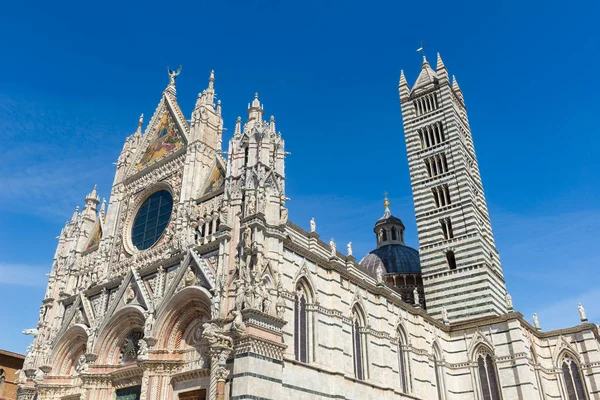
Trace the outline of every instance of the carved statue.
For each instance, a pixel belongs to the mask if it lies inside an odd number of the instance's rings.
[[[154,311],[146,311],[144,314],[145,318],[144,329],[144,336],[146,337],[150,337],[155,321]]]
[[[144,359],[148,357],[148,345],[145,339],[144,340],[143,338],[138,340],[138,350],[137,354],[139,359]]]
[[[176,71],[174,71],[169,68],[168,67],[169,81],[169,85],[171,86],[175,86],[176,79],[181,72],[182,68],[181,64]]]
[[[512,296],[511,295],[507,293],[505,297],[506,303],[507,308],[510,310],[514,309],[513,308]]]
[[[134,289],[132,284],[130,284],[126,290],[124,299],[126,304],[128,304],[132,302],[136,297],[135,289]]]
[[[242,237],[242,247],[244,251],[249,252],[251,248],[251,231],[250,227],[246,227],[243,232]]]
[[[90,353],[92,351],[93,345],[95,339],[97,327],[95,324],[93,327],[87,328],[85,329],[88,336],[87,338],[86,347],[86,352]]]
[[[267,314],[271,314],[271,300],[269,292],[265,293],[262,306],[262,311]]]
[[[314,218],[315,217],[311,218],[310,225],[310,232],[312,233],[316,232],[316,223]]]
[[[76,373],[79,374],[87,372],[88,368],[88,365],[86,360],[85,355],[81,354],[78,359],[77,364],[75,370]]]
[[[247,210],[247,215],[254,215],[256,212],[256,198],[254,194],[251,194],[248,201]]]
[[[238,311],[244,310],[246,301],[245,294],[245,285],[243,280],[239,279],[234,282],[235,286],[235,309]]]
[[[196,284],[197,282],[197,278],[192,266],[189,266],[188,269],[185,274],[184,282],[185,286],[191,286]]]
[[[533,316],[534,327],[538,330],[542,330],[541,329],[539,322],[538,317],[536,313],[534,313]]]
[[[15,374],[17,377],[15,381],[16,384],[19,385],[26,383],[27,379],[25,372],[21,369],[20,369],[16,371]]]
[[[288,209],[286,208],[282,208],[281,212],[281,216],[280,223],[282,225],[287,223],[288,219]]]
[[[218,345],[228,347],[233,347],[233,341],[230,336],[225,335],[220,327],[213,323],[203,323],[203,336],[211,346]]]
[[[217,287],[214,294],[212,298],[211,307],[211,318],[214,319],[219,318],[220,314],[220,311],[221,295],[220,291]]]
[[[449,317],[447,309],[444,306],[442,309],[442,320],[445,325],[449,324]]]
[[[419,293],[417,288],[415,287],[413,291],[414,304],[415,306],[419,306],[420,304],[420,298]]]
[[[335,242],[333,238],[331,238],[329,244],[330,244],[331,252],[331,257],[336,257],[337,252],[336,250],[336,246]]]
[[[283,319],[285,314],[286,308],[286,304],[284,299],[281,295],[281,293],[278,293],[277,299],[275,307],[276,307],[276,314],[278,318]]]
[[[25,335],[33,335],[35,339],[36,336],[37,338],[38,333],[39,333],[37,329],[33,328],[34,329],[26,329],[21,332]]]
[[[233,309],[232,314],[234,317],[231,328],[231,330],[236,332],[240,334],[244,334],[246,326],[243,321],[241,312]]]
[[[579,304],[578,305],[578,309],[580,317],[580,319],[582,322],[586,322],[588,321],[585,310],[581,303]]]
[[[383,270],[380,264],[377,269],[377,283],[383,283]]]
[[[352,242],[349,242],[347,245],[347,254],[348,256],[352,256],[353,255],[352,250]]]

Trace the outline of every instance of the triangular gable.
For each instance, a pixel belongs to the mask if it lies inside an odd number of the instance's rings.
[[[474,351],[478,350],[479,346],[482,345],[489,348],[493,353],[496,347],[478,330],[476,330],[470,342],[468,349],[468,353],[470,358],[474,360],[476,355]]]
[[[143,286],[143,282],[139,282],[137,281],[132,269],[127,274],[121,283],[116,293],[110,296],[108,308],[101,325],[99,331],[103,331],[110,318],[118,311],[126,306],[140,306],[148,310],[148,305],[141,292],[139,286]]]
[[[68,311],[66,312],[60,329],[55,337],[55,340],[60,340],[60,337],[72,326],[77,324],[90,326],[89,320],[84,307],[80,296],[78,296],[72,304],[68,306]]]
[[[187,134],[189,131],[189,127],[175,99],[172,98],[165,92],[157,109],[146,129],[143,141],[136,155],[133,169],[131,173],[135,173],[155,163],[183,147],[186,143]]]
[[[92,233],[88,242],[84,250],[84,252],[92,251],[98,248],[103,233],[101,224],[100,219],[98,219],[92,231]]]
[[[225,173],[224,168],[217,159],[215,165],[211,173],[208,177],[201,191],[200,196],[204,196],[217,191],[223,187],[225,182]]]
[[[189,286],[200,286],[212,291],[215,285],[215,276],[214,272],[203,258],[196,255],[192,250],[188,250],[187,254],[179,267],[175,272],[174,276],[167,284],[165,288],[164,298],[170,298],[178,291],[184,287]]]
[[[152,132],[146,147],[136,165],[136,171],[146,168],[170,153],[177,150],[182,147],[184,143],[179,129],[175,120],[169,111],[165,110],[159,118],[159,121]]]
[[[554,348],[554,351],[552,357],[554,365],[558,366],[560,362],[560,358],[561,358],[564,352],[567,352],[574,357],[579,362],[579,352],[574,348],[573,344],[566,340],[566,338],[561,335],[558,340]]]

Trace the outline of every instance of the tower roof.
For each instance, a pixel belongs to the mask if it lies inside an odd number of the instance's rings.
[[[415,83],[412,88],[413,93],[417,89],[421,88],[430,84],[437,83],[437,76],[431,67],[425,56],[423,56],[423,61],[420,73]]]

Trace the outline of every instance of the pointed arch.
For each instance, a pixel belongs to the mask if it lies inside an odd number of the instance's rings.
[[[367,323],[366,315],[363,307],[360,301],[356,301],[352,307],[352,317],[351,321],[352,327],[352,335],[353,353],[354,373],[356,378],[360,380],[366,380],[368,375],[367,346],[367,335],[366,331]]]
[[[307,363],[314,360],[313,343],[314,333],[313,314],[310,305],[314,304],[314,300],[315,296],[312,284],[309,281],[310,275],[306,274],[302,274],[295,282],[294,299],[294,357],[298,361]]]
[[[443,354],[440,346],[436,338],[432,346],[432,352],[434,376],[434,380],[437,394],[437,400],[446,400],[445,383],[443,365]]]
[[[580,359],[578,355],[569,349],[565,349],[560,354],[558,359],[559,363],[558,368],[562,390],[565,399],[570,400],[588,400],[588,398],[583,371],[581,367]]]
[[[494,353],[491,347],[481,342],[475,349],[475,360],[477,373],[475,374],[478,388],[480,395],[483,399],[496,400],[501,400],[501,394],[499,380]]]
[[[403,325],[401,323],[397,325],[396,333],[398,341],[397,353],[398,357],[398,367],[400,386],[403,393],[407,393],[411,392],[412,383],[411,380],[411,372],[410,361],[409,344],[408,335]]]

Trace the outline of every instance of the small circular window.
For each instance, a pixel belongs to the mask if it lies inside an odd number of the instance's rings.
[[[132,232],[132,244],[139,250],[144,250],[149,248],[155,244],[161,236],[169,222],[173,206],[173,200],[171,195],[166,189],[156,192],[146,199],[139,209],[133,223]]]

